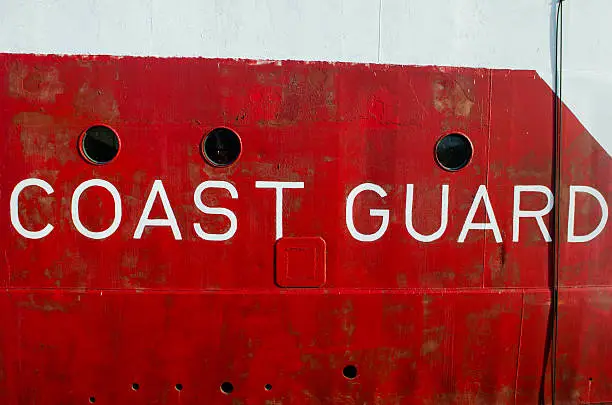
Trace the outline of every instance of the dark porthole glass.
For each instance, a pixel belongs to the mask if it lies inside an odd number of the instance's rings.
[[[112,129],[103,125],[97,125],[89,128],[81,136],[79,148],[83,157],[91,163],[100,165],[109,163],[118,155],[120,147],[120,142],[117,133]]]
[[[221,392],[225,394],[230,394],[234,391],[234,387],[232,383],[230,382],[223,382],[220,387]]]
[[[201,146],[201,150],[204,157],[209,164],[218,167],[226,167],[236,162],[240,156],[242,146],[240,138],[237,133],[230,129],[224,127],[220,127],[214,129],[207,134],[203,140]]]
[[[353,365],[348,365],[343,368],[343,376],[348,379],[352,379],[356,378],[358,373],[357,371],[357,367]]]
[[[473,151],[472,145],[469,139],[465,135],[454,133],[445,136],[437,142],[435,149],[435,156],[438,163],[443,169],[450,171],[456,171],[465,167],[470,161],[472,157]]]

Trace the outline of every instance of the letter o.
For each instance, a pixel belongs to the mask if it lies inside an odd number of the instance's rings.
[[[78,232],[87,237],[93,239],[104,239],[112,235],[118,228],[120,224],[122,216],[121,198],[117,189],[110,182],[99,179],[91,179],[80,184],[75,190],[72,197],[71,206],[71,214],[74,225]],[[82,194],[87,188],[98,186],[109,191],[114,201],[114,218],[112,224],[106,229],[102,231],[92,231],[84,227],[80,219],[79,212],[79,201]]]

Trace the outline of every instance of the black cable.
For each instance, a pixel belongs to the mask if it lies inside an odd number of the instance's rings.
[[[554,325],[552,339],[551,379],[552,391],[551,399],[553,405],[556,401],[557,351],[558,329],[559,285],[560,235],[560,202],[561,186],[562,144],[561,140],[562,134],[562,111],[563,107],[562,98],[562,79],[563,35],[562,22],[563,0],[558,0],[556,11],[555,42],[554,100],[554,141],[555,153],[554,158],[555,182],[554,186],[555,204],[554,202],[555,212],[554,222],[555,224],[555,236],[553,250],[553,273],[551,310]]]

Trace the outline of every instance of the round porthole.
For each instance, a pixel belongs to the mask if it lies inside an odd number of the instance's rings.
[[[445,136],[438,141],[435,148],[435,157],[439,165],[444,169],[450,171],[456,171],[465,167],[471,160],[473,153],[472,145],[469,139],[464,135],[456,133],[452,133]]]
[[[81,136],[79,140],[79,149],[83,157],[89,162],[93,164],[101,165],[109,163],[116,158],[120,149],[120,141],[117,133],[110,127],[102,125],[95,125],[87,129]]]
[[[230,394],[234,391],[234,387],[232,383],[230,382],[223,382],[220,387],[221,392],[225,394]]]
[[[343,368],[343,373],[344,377],[348,379],[352,379],[356,378],[358,373],[357,368],[356,366],[352,365],[348,365]]]
[[[222,127],[218,127],[209,132],[202,141],[201,146],[201,150],[202,154],[208,163],[216,167],[226,167],[236,162],[240,156],[242,146],[240,138],[236,132],[228,128]]]

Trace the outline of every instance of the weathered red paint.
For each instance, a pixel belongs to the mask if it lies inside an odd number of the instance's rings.
[[[0,54],[0,239],[3,252],[0,281],[5,288],[0,295],[0,402],[4,404],[87,404],[91,396],[99,404],[303,403],[366,404],[527,404],[550,399],[550,361],[546,361],[552,254],[552,244],[544,242],[535,221],[522,221],[520,243],[511,242],[513,185],[523,184],[553,185],[554,94],[533,71],[289,62],[268,63],[226,60],[40,56]],[[561,244],[557,384],[558,404],[612,402],[612,349],[608,325],[612,320],[610,227],[590,243]],[[303,181],[306,188],[284,194],[284,236],[324,238],[326,245],[326,279],[323,288],[282,288],[275,284],[275,191],[254,188],[256,180]],[[561,241],[565,240],[567,188],[571,184],[591,185],[609,196],[610,159],[568,110],[564,108],[561,173]],[[108,179],[121,193],[124,213],[120,229],[106,240],[89,240],[75,230],[70,217],[70,198],[77,185],[90,178]],[[239,199],[230,199],[224,190],[207,190],[207,203],[232,209],[240,221],[235,237],[225,242],[204,242],[193,233],[193,221],[212,231],[223,232],[229,224],[221,217],[204,215],[193,206],[193,191],[201,181],[226,179],[237,187]],[[346,230],[344,207],[349,190],[367,180],[384,186],[386,199],[364,193],[356,203],[356,225],[365,232],[377,229],[380,220],[367,215],[371,207],[392,209],[389,230],[378,242],[364,243],[352,239]],[[184,238],[177,242],[168,228],[147,228],[141,240],[132,236],[154,179],[162,179]],[[101,166],[88,165],[78,153],[77,138],[90,125],[102,122],[115,128],[122,140],[122,151],[113,163]],[[221,169],[206,164],[198,150],[202,135],[218,125],[233,128],[241,135],[243,151],[239,162]],[[490,231],[470,232],[463,245],[456,240],[479,184],[486,184],[505,241],[496,244]],[[46,239],[26,240],[11,227],[8,201],[14,185],[26,177],[43,178],[56,189],[50,196],[33,187],[22,193],[20,218],[31,230],[50,222],[56,227]],[[473,161],[455,174],[440,169],[431,153],[438,138],[453,130],[466,134],[474,145]],[[451,185],[449,226],[443,238],[431,243],[417,242],[407,234],[404,221],[406,183],[415,183],[415,228],[426,234],[438,228],[441,183]],[[81,201],[81,219],[91,229],[104,229],[112,220],[112,199],[106,191],[93,188]],[[599,215],[597,204],[584,200],[577,214],[578,229],[592,229]],[[341,373],[345,364],[357,365],[358,377],[349,381]],[[525,200],[523,208],[541,208],[544,199]],[[229,396],[218,389],[225,380],[235,389]],[[152,214],[162,214],[159,201]]]

